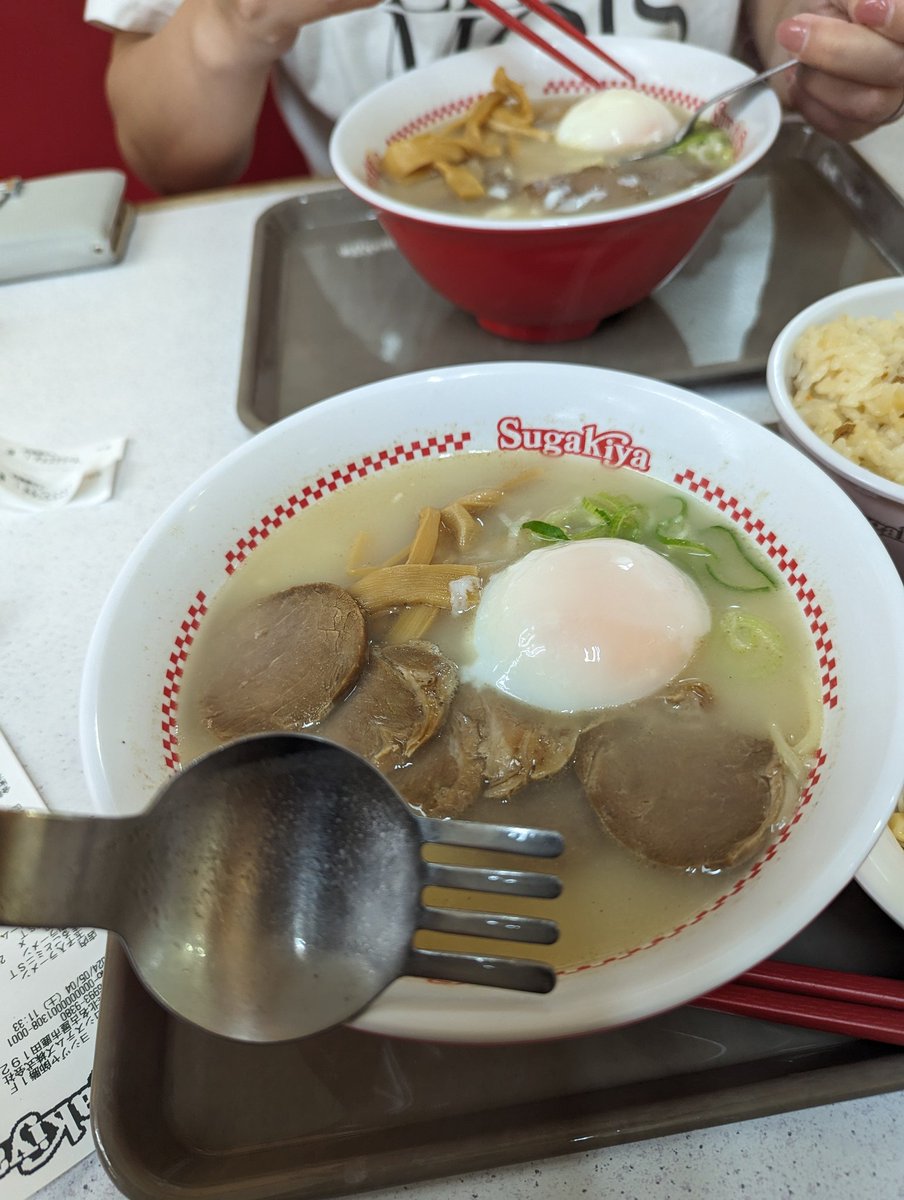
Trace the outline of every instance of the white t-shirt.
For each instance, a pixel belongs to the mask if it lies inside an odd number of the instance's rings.
[[[274,76],[275,95],[288,125],[315,173],[330,173],[326,147],[332,122],[356,99],[390,77],[457,51],[496,43],[511,34],[467,0],[386,0],[377,7],[337,15],[302,28],[292,50],[282,59]],[[562,0],[557,8],[584,32],[657,37],[691,42],[728,53],[734,41],[740,0],[685,0],[678,4],[652,0]],[[86,0],[85,19],[112,29],[151,33],[160,30],[182,0]],[[515,0],[501,1],[525,22],[544,25]]]

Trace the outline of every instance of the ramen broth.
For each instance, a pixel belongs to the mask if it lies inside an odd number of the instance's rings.
[[[363,531],[366,537],[357,551],[369,565],[383,563],[409,544],[424,506],[443,507],[462,495],[525,475],[525,480],[507,490],[503,502],[481,516],[482,530],[472,549],[455,552],[455,561],[502,563],[518,558],[541,544],[519,529],[524,521],[544,518],[600,490],[627,496],[648,506],[654,520],[675,512],[677,503],[686,503],[691,529],[713,525],[719,517],[700,503],[638,473],[584,460],[544,460],[530,452],[466,454],[402,466],[354,483],[317,502],[262,541],[213,598],[186,662],[178,713],[178,743],[183,764],[220,744],[202,720],[203,699],[213,666],[208,649],[218,633],[251,602],[299,584],[326,581],[352,588],[348,560]],[[554,947],[530,947],[532,955],[564,968],[621,954],[687,921],[729,888],[744,866],[715,872],[678,870],[645,862],[618,845],[605,831],[570,769],[548,780],[532,782],[507,800],[482,798],[465,816],[486,821],[554,828],[564,834],[565,854],[545,868],[562,876],[565,890],[557,901],[518,901],[518,912],[547,916],[560,922],[561,938]],[[767,739],[774,725],[784,740],[805,754],[815,750],[819,735],[820,709],[816,660],[802,616],[781,579],[768,591],[739,593],[717,584],[698,567],[694,575],[712,611],[712,630],[678,678],[703,680],[711,687],[729,721],[743,733]],[[768,624],[780,637],[781,652],[765,673],[746,671],[718,633],[723,615],[739,609]],[[473,613],[441,613],[424,636],[466,670]],[[524,953],[524,947],[434,934],[418,934],[418,944],[479,952]],[[426,895],[427,901],[505,912],[504,899],[455,893]],[[485,856],[431,846],[431,858],[486,864]],[[391,617],[367,618],[370,640],[377,641]],[[499,866],[525,867],[515,856],[498,856]]]
[[[470,157],[461,165],[478,179],[486,194],[467,199],[456,195],[439,173],[426,171],[401,181],[382,171],[378,189],[397,201],[451,214],[503,220],[521,220],[607,211],[658,199],[709,179],[729,167],[735,158],[727,134],[702,122],[699,132],[675,150],[639,161],[618,164],[606,162],[612,156],[595,149],[576,148],[559,144],[554,137],[557,126],[576,100],[556,99],[534,102],[534,128],[548,135],[548,141],[525,136],[506,136],[500,157]],[[677,105],[663,105],[682,124],[689,114]]]

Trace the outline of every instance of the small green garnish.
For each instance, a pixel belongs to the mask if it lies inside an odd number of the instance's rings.
[[[723,525],[714,525],[702,532],[710,542],[714,539],[723,543],[722,552],[715,551],[711,559],[706,562],[706,570],[717,583],[732,590],[743,592],[756,592],[774,590],[777,585],[773,577],[750,557],[734,529]]]
[[[669,517],[665,517],[657,524],[655,532],[658,539],[664,541],[668,538],[678,538],[682,537],[686,529],[688,504],[684,497],[673,497],[678,506],[678,512]]]
[[[778,630],[766,620],[740,609],[730,609],[722,615],[719,624],[720,631],[732,652],[739,656],[747,676],[762,677],[775,671],[781,663],[784,650],[784,641]]]
[[[672,537],[667,537],[657,534],[658,539],[660,543],[673,549],[682,550],[690,554],[706,557],[710,557],[714,556],[714,551],[703,543],[684,538]]]
[[[582,499],[578,506],[552,515],[554,521],[531,521],[523,523],[522,528],[544,541],[572,541],[612,537],[635,541],[641,541],[648,522],[648,515],[645,506],[622,496],[616,496],[601,492]]]
[[[618,538],[651,545],[661,551],[702,559],[704,568],[714,581],[726,588],[740,592],[756,592],[774,589],[777,585],[771,575],[758,564],[745,548],[735,530],[725,525],[713,525],[699,532],[688,529],[688,505],[684,497],[672,497],[677,504],[677,511],[659,520],[651,531],[651,519],[647,507],[626,497],[602,492],[582,498],[578,507],[551,514],[555,522],[536,520],[523,523],[522,528],[545,542],[577,541],[598,538]]]
[[[583,498],[581,504],[583,509],[599,520],[600,524],[608,529],[608,536],[637,541],[641,540],[648,521],[648,515],[646,507],[626,497],[601,492],[592,496]]]
[[[549,523],[537,520],[532,520],[522,524],[522,528],[540,539],[547,541],[566,541],[570,540],[569,536],[564,530],[557,526]]]
[[[709,124],[700,123],[694,131],[666,153],[673,156],[686,156],[692,158],[709,170],[716,171],[726,169],[734,163],[734,153],[730,139],[726,132]]]

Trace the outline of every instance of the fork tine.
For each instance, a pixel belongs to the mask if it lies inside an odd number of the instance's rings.
[[[547,964],[531,960],[489,956],[456,954],[448,952],[412,949],[403,972],[409,975],[547,994],[554,988],[556,980],[555,970]]]
[[[524,897],[551,899],[561,894],[562,884],[558,876],[538,872],[493,870],[488,868],[474,868],[429,862],[425,862],[424,886],[435,886],[490,893],[501,893]]]
[[[512,826],[487,824],[471,821],[439,818],[417,817],[423,840],[428,843],[460,846],[548,858],[560,855],[565,847],[561,833],[554,831]]]
[[[556,922],[542,918],[460,910],[448,908],[425,907],[420,911],[419,928],[437,932],[540,944],[552,944],[558,940],[559,930]]]

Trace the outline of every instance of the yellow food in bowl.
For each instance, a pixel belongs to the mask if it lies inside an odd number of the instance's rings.
[[[842,316],[806,329],[793,348],[797,365],[790,382],[791,401],[805,423],[830,447],[860,467],[899,484],[904,484],[904,311],[887,318]]]
[[[897,810],[892,816],[889,821],[889,827],[892,833],[900,845],[904,848],[904,795],[898,802]]]

